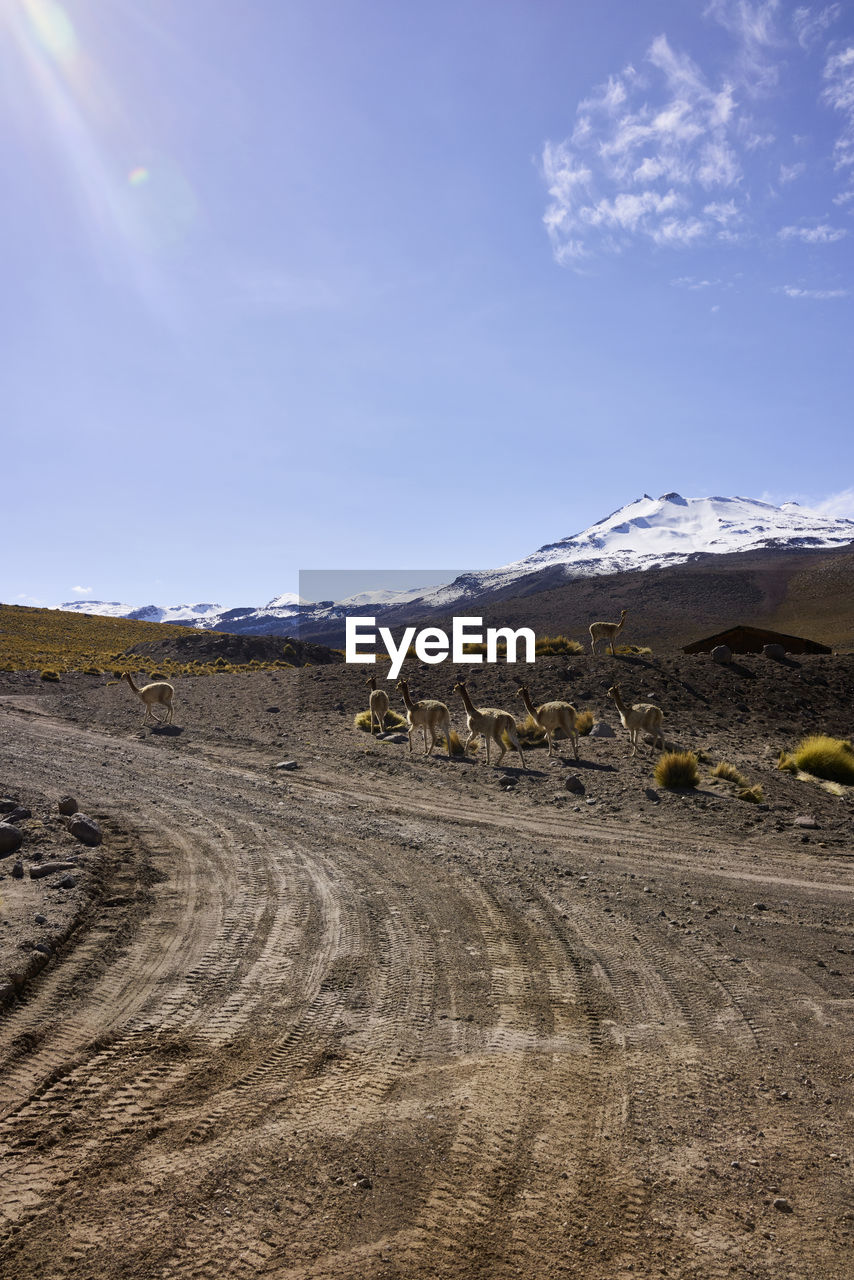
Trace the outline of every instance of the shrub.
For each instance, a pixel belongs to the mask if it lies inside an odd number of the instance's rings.
[[[536,721],[530,712],[523,721],[517,721],[517,735],[523,747],[538,747],[546,745],[546,735],[544,730]],[[506,733],[502,735],[504,743],[508,748],[512,745]]]
[[[615,646],[615,654],[625,656],[652,656],[653,650],[648,647],[628,644]]]
[[[464,744],[457,731],[452,730],[450,736],[450,753],[452,757],[461,757],[465,755]],[[437,745],[442,750],[447,752],[447,741],[445,735],[442,735]]]
[[[384,731],[392,731],[408,728],[408,723],[405,718],[395,711],[391,709],[386,713]],[[370,733],[370,710],[366,709],[356,715],[353,722],[354,728]]]
[[[782,753],[777,767],[792,772],[800,770],[818,778],[854,786],[854,747],[849,741],[822,735],[812,735],[802,740],[790,757]]]
[[[746,802],[759,804],[764,802],[764,792],[761,784],[757,784],[751,787],[745,787],[738,792],[738,799]]]
[[[743,788],[747,788],[749,784],[748,780],[742,775],[736,767],[725,761],[721,761],[712,771],[712,775],[733,783]]]
[[[569,638],[564,635],[556,636],[543,636],[536,640],[535,651],[537,656],[552,656],[564,654],[579,654],[583,652],[583,647],[579,641]]]
[[[49,681],[58,682],[60,679],[60,673],[53,669],[43,669],[40,674],[43,681]]]
[[[672,790],[684,790],[694,788],[699,781],[699,775],[697,758],[694,753],[672,751],[661,754],[654,771],[654,777],[659,786]]]
[[[576,728],[579,735],[585,736],[589,734],[595,722],[593,712],[586,710],[578,713],[576,719]]]
[[[99,676],[103,674],[102,670],[98,667],[93,666],[89,666],[84,669],[84,674],[91,675]]]

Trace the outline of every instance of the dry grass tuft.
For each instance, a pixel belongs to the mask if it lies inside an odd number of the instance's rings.
[[[763,789],[760,783],[753,786],[743,788],[737,792],[738,799],[745,802],[758,804],[763,803],[765,798]]]
[[[535,645],[535,652],[537,656],[573,655],[583,653],[584,649],[581,642],[563,635],[543,636],[537,639]]]
[[[58,682],[60,679],[60,673],[53,669],[43,669],[40,674],[42,680],[47,681]]]
[[[743,788],[748,788],[750,784],[748,780],[744,777],[736,767],[725,761],[721,761],[712,771],[713,776],[733,783]]]
[[[545,731],[529,712],[523,721],[517,721],[517,734],[523,747],[537,748],[547,745]],[[502,738],[506,747],[512,747],[509,738],[505,733]]]
[[[450,753],[452,757],[462,757],[465,755],[464,744],[457,731],[452,730],[450,736]],[[448,748],[445,734],[437,741],[437,747],[447,753]]]
[[[822,735],[812,735],[802,740],[791,755],[782,752],[777,767],[790,772],[800,771],[828,781],[854,786],[854,747],[849,741]]]
[[[654,777],[659,786],[671,790],[685,790],[695,788],[700,780],[697,758],[694,753],[672,751],[661,754],[654,771]]]
[[[584,736],[589,734],[595,722],[594,714],[588,710],[579,712],[576,718],[576,728],[579,735]]]
[[[615,654],[622,656],[652,656],[653,651],[650,647],[627,644],[625,645],[619,645],[615,646]]]
[[[386,714],[383,731],[390,732],[408,728],[407,721],[395,711],[390,709]],[[353,724],[355,728],[368,733],[371,731],[371,714],[369,708],[358,713],[354,718]]]

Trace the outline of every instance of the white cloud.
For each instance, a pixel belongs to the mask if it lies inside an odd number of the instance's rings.
[[[833,3],[820,10],[813,9],[809,7],[799,7],[795,9],[792,18],[792,25],[798,42],[804,50],[809,50],[821,40],[825,32],[840,17],[842,6],[838,3]]]
[[[710,221],[691,205],[708,202],[709,193],[732,191],[742,179],[740,160],[730,137],[738,117],[735,86],[727,80],[714,86],[691,56],[673,48],[664,34],[653,39],[647,51],[643,78],[630,66],[607,80],[579,103],[573,133],[561,143],[546,142],[542,155],[543,172],[550,198],[544,219],[558,261],[575,261],[598,249],[617,253],[636,238],[659,245],[684,246],[714,233],[720,218]]]
[[[93,587],[79,586],[73,586],[71,589],[72,593],[83,596],[91,594],[93,590]]]
[[[825,86],[822,96],[824,102],[842,114],[845,118],[842,132],[835,143],[834,152],[837,168],[844,168],[854,165],[854,45],[849,45],[844,49],[832,55],[826,61],[823,74]]]
[[[741,219],[741,213],[733,199],[725,203],[713,202],[703,206],[703,212],[721,225],[725,226]]]
[[[820,300],[829,300],[847,297],[849,292],[844,289],[836,289],[828,290],[803,288],[796,286],[786,285],[781,288],[783,293],[790,298]]]
[[[841,5],[832,2],[816,9],[803,4],[786,16],[781,0],[708,0],[703,14],[731,36],[729,51],[704,52],[703,65],[662,33],[651,39],[643,60],[607,77],[578,103],[574,120],[564,141],[544,143],[541,165],[549,195],[544,222],[557,261],[570,265],[600,253],[619,253],[638,243],[676,249],[703,243],[742,244],[774,235],[759,221],[770,200],[784,201],[787,188],[809,170],[803,151],[792,153],[808,135],[774,135],[755,100],[786,88],[778,74],[785,61],[802,55],[840,15]],[[851,43],[824,58],[821,100],[844,116],[844,127],[835,149],[837,167],[854,164],[854,47]],[[813,225],[796,225],[779,229],[777,243],[829,244],[842,239],[848,232],[813,218]],[[758,153],[776,144],[782,154],[765,157]],[[707,63],[711,55],[723,60],[715,68]],[[854,196],[844,193],[836,198],[839,205]],[[817,77],[821,63],[812,63],[812,75]]]
[[[834,228],[826,223],[811,227],[786,226],[780,229],[778,233],[779,238],[785,240],[798,239],[808,244],[826,244],[835,242],[847,236],[847,230],[843,228]]]
[[[677,287],[686,288],[690,290],[699,290],[720,285],[721,281],[718,279],[711,280],[707,279],[701,279],[689,276],[673,278],[670,282],[672,286]]]
[[[804,162],[797,162],[791,165],[781,164],[779,171],[779,181],[781,185],[785,185],[794,181],[806,171],[806,165]]]
[[[850,488],[833,494],[811,505],[811,509],[825,516],[854,519],[854,488]]]
[[[778,52],[783,44],[783,39],[776,26],[776,16],[780,6],[778,0],[710,0],[704,14],[717,22],[733,36],[736,43],[735,60],[746,91],[752,95],[763,92],[777,82],[779,74]]]
[[[45,607],[44,601],[35,597],[23,593],[16,595],[16,601],[17,601],[24,605],[34,607]]]

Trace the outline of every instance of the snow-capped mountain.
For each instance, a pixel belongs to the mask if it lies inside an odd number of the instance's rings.
[[[189,605],[165,606],[149,605],[137,607],[116,602],[108,602],[81,600],[64,603],[58,606],[62,610],[102,616],[121,617],[140,621],[159,622],[198,627],[208,627],[219,618],[223,611],[221,605],[208,603]]]
[[[457,604],[513,592],[514,584],[525,582],[525,591],[546,586],[553,587],[564,579],[665,567],[683,563],[697,556],[764,550],[830,549],[854,542],[854,520],[824,516],[788,501],[779,507],[746,497],[685,498],[672,491],[656,499],[645,494],[583,531],[545,545],[528,556],[498,568],[467,573],[442,586],[408,590],[368,589],[338,601],[305,602],[292,592],[276,596],[267,605],[226,609],[214,604],[133,607],[115,602],[75,601],[60,605],[61,609],[238,633],[308,635],[324,629],[337,629],[345,616],[368,611],[379,618],[389,613],[395,622],[445,610]]]
[[[582,532],[545,545],[531,555],[496,569],[466,574],[434,592],[425,594],[425,602],[434,608],[506,588],[529,575],[552,569],[562,570],[566,578],[663,567],[684,562],[699,554],[723,554],[767,549],[830,548],[854,542],[854,520],[823,516],[789,501],[779,507],[746,497],[685,498],[673,491],[655,499],[645,494]]]

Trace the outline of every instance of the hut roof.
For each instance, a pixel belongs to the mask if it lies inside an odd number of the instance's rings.
[[[771,630],[742,624],[738,624],[728,629],[696,641],[683,647],[683,653],[688,654],[711,651],[716,645],[726,645],[735,653],[753,653],[760,652],[765,644],[781,644],[788,652],[797,653],[828,654],[832,652],[831,648],[816,641]]]

